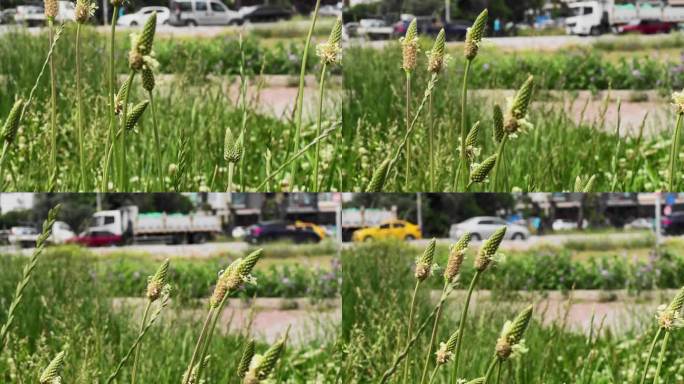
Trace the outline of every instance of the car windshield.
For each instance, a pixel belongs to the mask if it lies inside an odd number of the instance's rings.
[[[584,6],[586,7],[576,7],[572,8],[572,12],[573,16],[577,16],[588,15],[592,14],[593,10],[593,8],[592,7],[588,7]]]

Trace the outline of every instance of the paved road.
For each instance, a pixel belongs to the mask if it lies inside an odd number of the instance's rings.
[[[227,252],[234,253],[239,253],[244,251],[250,246],[244,242],[215,242],[217,243],[193,244],[172,245],[160,244],[137,244],[119,247],[112,247],[90,248],[93,253],[104,255],[113,253],[124,252],[145,253],[162,256],[173,257],[208,257]],[[11,246],[4,246],[0,248],[0,253],[6,253],[21,252],[22,254],[31,255],[33,248],[18,249]]]

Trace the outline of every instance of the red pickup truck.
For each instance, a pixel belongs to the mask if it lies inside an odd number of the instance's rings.
[[[675,29],[675,25],[672,23],[664,22],[656,20],[635,20],[627,24],[618,28],[618,33],[637,33],[646,34],[669,33],[674,29]]]

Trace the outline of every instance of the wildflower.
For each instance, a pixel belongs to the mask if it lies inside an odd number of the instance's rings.
[[[672,95],[672,100],[678,114],[684,114],[684,90],[681,92],[674,92]]]

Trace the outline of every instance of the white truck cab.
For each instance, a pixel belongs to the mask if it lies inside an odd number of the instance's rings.
[[[659,1],[639,0],[632,3],[616,4],[614,0],[595,0],[593,1],[579,1],[568,4],[572,16],[566,18],[566,33],[574,35],[598,35],[614,30],[620,26],[640,20],[649,20],[675,24],[684,22],[684,1],[680,0]]]

